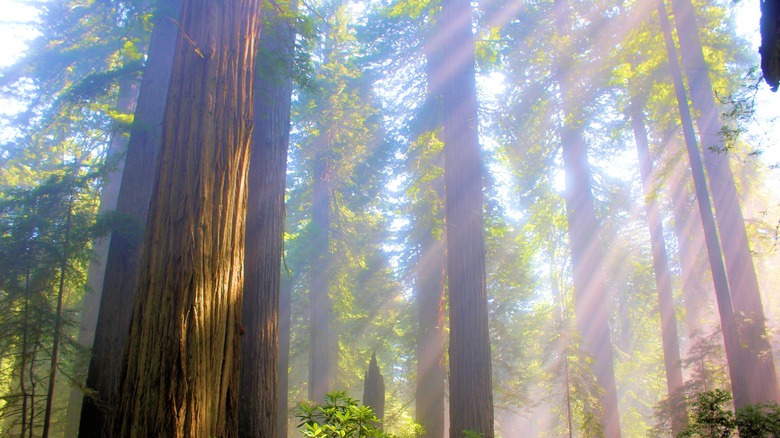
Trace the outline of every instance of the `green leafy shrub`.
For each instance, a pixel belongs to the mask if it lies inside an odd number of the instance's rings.
[[[742,438],[757,438],[780,437],[780,407],[775,403],[749,405],[737,411],[736,416],[731,408],[732,394],[722,389],[716,389],[711,391],[700,393],[693,407],[689,426],[685,431],[679,434],[678,438],[700,437],[705,438],[726,438],[738,436]]]
[[[377,427],[379,421],[369,406],[358,406],[358,401],[347,396],[344,391],[336,391],[326,394],[324,405],[305,402],[299,403],[293,413],[300,421],[298,427],[304,437],[317,438],[398,438],[393,435],[385,433]]]

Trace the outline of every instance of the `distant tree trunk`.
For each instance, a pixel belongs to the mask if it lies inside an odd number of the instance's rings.
[[[587,153],[587,146],[583,138],[581,116],[575,109],[580,105],[577,101],[578,91],[570,76],[575,74],[565,67],[571,65],[571,59],[563,58],[558,76],[562,107],[565,122],[561,129],[562,152],[566,183],[565,197],[573,274],[576,324],[582,336],[582,349],[594,358],[592,367],[599,385],[604,391],[600,401],[603,411],[599,419],[604,427],[606,438],[621,437],[620,421],[609,324],[610,316],[610,302],[603,265],[602,243],[599,235],[600,227],[596,214],[592,188],[592,179]],[[555,5],[556,23],[559,33],[568,34],[567,1],[557,0]]]
[[[337,353],[331,330],[331,317],[332,313],[329,284],[330,266],[330,177],[329,162],[327,158],[327,147],[322,147],[320,156],[316,157],[314,179],[312,190],[312,219],[311,228],[312,240],[310,245],[312,249],[312,258],[310,272],[310,332],[309,379],[308,396],[311,401],[321,401],[326,393],[332,390],[335,382],[335,366]],[[321,137],[317,140],[326,143],[325,139]]]
[[[649,228],[654,271],[658,298],[663,350],[669,400],[673,403],[672,432],[675,437],[687,427],[687,416],[683,391],[683,378],[674,302],[669,265],[660,213],[652,178],[652,164],[643,110],[637,97],[632,97],[630,104],[630,116],[636,144],[647,219]]]
[[[466,430],[480,433],[487,438],[494,437],[491,351],[489,338],[483,226],[483,187],[482,164],[478,134],[478,120],[471,4],[466,0],[443,0],[440,26],[434,42],[434,48],[441,50],[442,64],[432,79],[432,89],[437,90],[442,102],[444,153],[445,157],[445,211],[448,285],[450,312],[450,342],[449,349],[450,371],[450,437],[461,438]]]
[[[287,438],[288,434],[288,374],[290,351],[291,313],[291,304],[292,282],[288,275],[283,275],[281,282],[281,287],[279,317],[278,364],[278,382],[277,387],[278,419],[277,436],[280,438]]]
[[[707,64],[704,58],[693,6],[690,0],[672,0],[676,27],[680,43],[682,64],[691,92],[691,101],[698,114],[696,121],[701,141],[719,231],[734,310],[736,314],[740,343],[746,346],[746,361],[751,370],[751,377],[748,381],[747,398],[738,400],[735,392],[735,407],[740,408],[746,405],[771,401],[780,402],[780,393],[771,348],[766,336],[766,328],[762,302],[742,212],[724,143],[720,130],[722,125],[714,98]]]
[[[418,312],[417,374],[415,400],[416,408],[415,417],[417,422],[423,426],[426,438],[443,438],[445,433],[445,408],[446,372],[444,358],[446,339],[445,329],[446,281],[445,270],[446,260],[444,242],[428,235],[428,239],[421,244],[416,289]]]
[[[691,340],[703,334],[707,325],[717,321],[708,310],[715,307],[711,288],[706,285],[712,283],[706,256],[706,248],[700,215],[696,207],[695,197],[692,196],[688,160],[680,159],[679,153],[687,153],[676,137],[673,137],[666,149],[671,151],[672,155],[668,159],[675,163],[668,179],[667,185],[672,204],[672,211],[674,219],[674,230],[677,240],[681,270],[682,290],[685,303],[686,317],[686,337],[690,346]]]
[[[272,5],[265,3],[263,25],[258,55],[265,62],[257,67],[255,83],[254,111],[255,125],[252,140],[252,156],[249,174],[249,192],[247,206],[244,271],[243,324],[246,332],[242,342],[242,360],[239,405],[239,436],[276,438],[278,425],[277,384],[278,322],[282,249],[284,228],[284,203],[287,153],[289,140],[292,76],[292,63],[295,32],[283,13],[289,12],[283,2]]]
[[[102,293],[104,276],[109,247],[110,238],[100,237],[93,241],[94,256],[89,266],[87,276],[87,290],[81,304],[81,316],[78,343],[85,348],[91,348],[94,342],[95,332]],[[108,157],[109,162],[116,166],[107,176],[100,194],[100,204],[98,208],[98,215],[116,210],[124,164],[124,156],[127,149],[128,137],[125,133],[118,130],[114,130],[109,148]],[[80,414],[84,395],[82,388],[74,386],[71,390],[67,409],[65,437],[74,437],[78,435]],[[123,114],[133,114],[139,91],[138,80],[123,80],[119,85],[119,89],[116,110]]]
[[[735,403],[739,399],[742,404],[747,398],[749,368],[745,359],[746,353],[740,345],[729,286],[723,261],[720,246],[705,178],[687,98],[684,87],[681,70],[678,63],[670,26],[663,0],[658,0],[658,10],[667,51],[686,144],[702,223],[718,306],[729,371]]]
[[[94,394],[84,396],[78,435],[83,438],[111,437],[111,421],[117,405],[121,363],[129,329],[141,253],[141,240],[148,213],[161,137],[165,101],[170,81],[177,30],[176,24],[182,0],[164,0],[159,2],[155,14],[155,24],[151,37],[148,56],[140,87],[133,125],[130,135],[116,208],[117,212],[128,217],[127,229],[112,232],[107,256],[99,312],[86,385]]]
[[[385,398],[385,388],[384,379],[379,369],[375,352],[370,362],[369,367],[365,374],[364,382],[363,405],[370,407],[378,419],[380,420],[384,419]],[[381,423],[377,426],[382,429]]]
[[[115,437],[165,437],[236,437],[238,432],[238,409],[243,253],[256,49],[260,25],[261,0],[189,0],[183,5],[163,128],[160,165],[155,182],[144,241],[142,261],[121,382],[120,405],[114,423]]]

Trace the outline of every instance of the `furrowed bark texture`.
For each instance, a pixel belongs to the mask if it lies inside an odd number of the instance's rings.
[[[252,124],[253,85],[261,2],[257,0],[192,0],[183,4],[163,130],[160,164],[153,191],[125,362],[123,369],[119,411],[114,423],[116,437],[178,437],[237,436],[240,328],[246,195]]]
[[[278,360],[278,372],[277,399],[278,413],[277,420],[278,422],[277,433],[278,438],[287,438],[288,434],[288,376],[290,345],[291,319],[291,304],[292,282],[289,276],[285,275],[282,280],[280,301],[279,322],[278,333],[279,331],[278,349],[279,353]]]
[[[154,29],[151,36],[148,57],[141,83],[116,206],[116,212],[125,215],[129,221],[127,229],[112,233],[107,256],[100,304],[86,386],[95,393],[84,395],[78,436],[85,438],[111,437],[111,424],[115,408],[118,404],[118,393],[123,354],[126,344],[137,281],[138,269],[141,253],[141,241],[146,223],[160,144],[165,102],[170,81],[174,50],[178,29],[172,20],[177,20],[181,7],[181,0],[161,0],[157,6]]]
[[[735,407],[740,408],[746,405],[772,401],[780,402],[780,395],[771,347],[766,336],[766,326],[761,296],[749,244],[743,215],[723,138],[720,132],[722,126],[709,75],[709,69],[704,57],[693,5],[690,0],[671,0],[681,51],[682,67],[690,89],[692,104],[697,113],[696,123],[699,134],[718,227],[737,324],[740,344],[746,346],[746,361],[751,370],[752,378],[748,381],[747,400],[737,400],[735,393]]]
[[[441,69],[434,75],[432,88],[442,95],[443,134],[445,161],[445,210],[448,284],[450,313],[450,343],[449,348],[450,370],[450,436],[461,438],[466,430],[480,433],[487,438],[494,437],[491,354],[489,337],[483,226],[483,196],[482,165],[478,135],[478,120],[471,4],[468,0],[444,0],[442,4],[440,28],[435,43],[442,53]]]
[[[277,349],[281,264],[284,224],[284,201],[287,153],[289,140],[292,77],[291,73],[294,37],[294,31],[287,19],[280,17],[276,8],[266,4],[263,11],[264,18],[258,55],[263,62],[256,71],[254,105],[254,129],[252,139],[252,155],[249,173],[249,189],[247,205],[244,270],[243,325],[246,332],[242,339],[241,354],[242,359],[239,404],[239,435],[245,437],[262,437],[275,438],[277,434]]]
[[[693,122],[684,87],[682,73],[677,60],[677,54],[674,45],[670,25],[663,0],[659,0],[657,4],[671,71],[686,144],[699,208],[718,307],[732,388],[735,403],[744,403],[748,396],[748,370],[745,359],[746,353],[740,344],[726,271],[724,265],[718,236],[700,154],[694,131]]]
[[[571,253],[575,302],[576,325],[582,336],[581,348],[595,360],[591,366],[598,383],[605,393],[599,398],[603,412],[594,410],[603,426],[606,438],[616,438],[621,436],[621,432],[610,328],[610,300],[603,265],[604,261],[599,222],[596,214],[592,188],[592,178],[587,153],[587,145],[582,135],[584,114],[577,110],[580,104],[577,98],[580,93],[572,77],[574,73],[568,67],[574,63],[567,49],[561,64],[558,78],[564,122],[560,129],[562,146],[562,153],[566,184],[565,198]],[[560,33],[566,34],[569,28],[568,5],[565,0],[558,0],[555,5],[556,25]]]
[[[662,344],[669,399],[673,401],[682,400],[683,380],[682,367],[673,293],[668,258],[665,245],[662,221],[655,191],[653,187],[652,162],[648,141],[643,110],[637,97],[632,97],[630,104],[631,123],[635,138],[649,232],[661,323]],[[687,427],[687,415],[684,403],[677,403],[672,418],[672,432],[675,437]]]

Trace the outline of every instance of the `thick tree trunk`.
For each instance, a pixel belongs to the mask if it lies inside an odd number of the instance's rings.
[[[243,325],[246,331],[242,341],[242,360],[239,405],[239,436],[276,438],[278,425],[277,384],[278,322],[282,245],[284,226],[284,204],[287,152],[289,139],[294,31],[287,18],[283,17],[277,7],[287,10],[283,2],[272,6],[266,3],[258,56],[265,61],[258,69],[255,84],[254,110],[255,126],[252,139],[252,156],[249,174],[249,195],[247,203],[244,273]]]
[[[740,345],[727,277],[721,253],[720,244],[716,228],[700,155],[684,88],[682,75],[672,37],[670,25],[663,0],[658,0],[658,10],[667,50],[679,110],[700,212],[717,301],[733,393],[735,402],[745,403],[747,397],[749,369],[745,360],[746,353]]]
[[[696,121],[699,133],[719,231],[734,310],[736,315],[740,343],[746,346],[746,360],[751,370],[751,377],[748,381],[747,398],[738,400],[735,392],[735,407],[740,408],[746,405],[771,401],[780,402],[780,393],[770,345],[766,337],[766,328],[762,302],[742,212],[724,143],[720,131],[722,125],[714,98],[712,86],[698,33],[694,9],[690,0],[672,0],[676,28],[680,41],[682,65],[691,91],[691,100],[698,115]]]
[[[482,164],[478,134],[478,119],[474,55],[475,45],[472,30],[472,14],[470,2],[466,0],[444,0],[442,4],[441,20],[434,44],[435,50],[440,50],[442,62],[432,81],[432,87],[442,98],[443,134],[445,162],[445,212],[447,255],[447,269],[450,315],[450,342],[449,349],[450,371],[450,437],[461,438],[466,430],[480,433],[486,438],[494,437],[494,421],[492,387],[492,372],[485,271],[485,254],[483,228],[483,187]]]
[[[160,142],[165,102],[170,80],[174,49],[178,30],[174,22],[178,17],[182,0],[163,0],[158,5],[155,15],[155,25],[151,37],[148,57],[140,87],[133,126],[127,148],[123,173],[115,210],[128,218],[127,229],[112,233],[106,263],[98,319],[96,324],[92,353],[86,385],[95,394],[84,395],[78,435],[83,438],[111,437],[111,422],[117,402],[122,357],[126,343],[136,286],[141,251],[140,244],[147,218]]]
[[[570,54],[565,52],[558,75],[564,124],[560,129],[566,184],[565,198],[570,242],[575,300],[576,325],[582,336],[581,348],[595,359],[592,366],[597,382],[604,391],[600,400],[602,411],[599,419],[604,427],[606,438],[616,438],[621,436],[618,402],[609,322],[610,318],[610,302],[603,265],[602,243],[600,236],[600,225],[597,218],[592,190],[592,180],[587,154],[587,146],[583,138],[581,116],[575,109],[580,105],[577,99],[579,93],[571,77],[574,73],[565,67],[571,64]],[[555,7],[556,25],[560,33],[566,34],[568,30],[567,1],[558,0]]]
[[[636,144],[647,219],[649,229],[653,263],[659,306],[664,362],[669,400],[673,403],[672,430],[674,437],[687,427],[687,415],[684,401],[682,368],[673,294],[667,253],[665,245],[662,221],[652,179],[652,163],[642,107],[637,97],[632,97],[630,104],[630,116]]]
[[[308,396],[311,401],[322,401],[326,393],[334,389],[336,373],[336,344],[331,333],[331,318],[332,312],[329,286],[330,266],[330,204],[329,163],[327,159],[327,147],[322,147],[320,156],[316,158],[312,191],[312,211],[311,236],[312,258],[310,273],[310,326],[309,379]],[[323,138],[317,140],[325,142]]]
[[[780,84],[780,0],[760,0],[760,5],[761,17],[760,22],[761,44],[759,51],[761,55],[761,66],[764,78],[766,82],[770,87],[772,91],[777,91]]]
[[[160,165],[151,200],[138,285],[122,375],[119,411],[114,422],[115,437],[167,437],[237,437],[243,252],[252,115],[253,87],[261,5],[260,0],[190,0],[183,4],[163,129]]]

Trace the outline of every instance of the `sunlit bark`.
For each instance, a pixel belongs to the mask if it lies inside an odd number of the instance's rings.
[[[122,375],[119,410],[114,422],[114,437],[176,437],[237,436],[238,417],[240,324],[243,277],[243,252],[252,113],[253,86],[261,4],[260,0],[191,0],[183,5],[164,122],[158,173],[154,183],[139,278]]]

